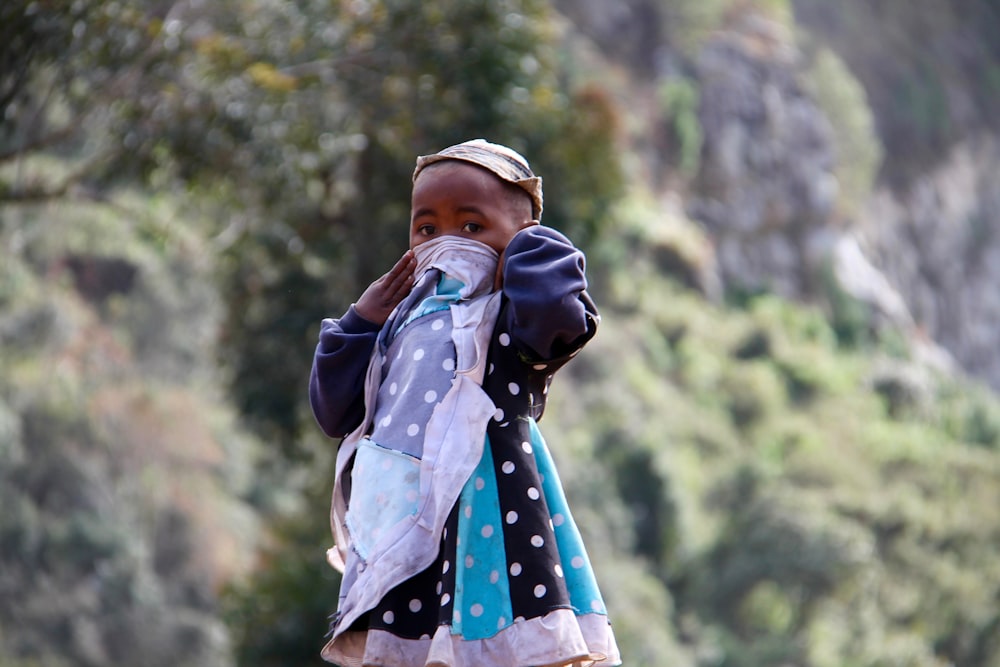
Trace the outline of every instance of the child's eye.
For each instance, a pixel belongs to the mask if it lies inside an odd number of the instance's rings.
[[[466,222],[463,226],[463,231],[471,233],[475,233],[481,230],[483,226],[478,223],[469,221],[471,222]]]
[[[432,235],[435,231],[433,225],[427,224],[418,226],[417,233],[422,236],[428,236]]]

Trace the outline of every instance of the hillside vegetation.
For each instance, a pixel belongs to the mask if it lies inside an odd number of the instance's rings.
[[[746,143],[761,160],[745,183],[765,183],[773,203],[827,167],[844,185],[825,211],[849,221],[878,183],[913,178],[960,131],[932,105],[894,134],[889,101],[867,98],[863,85],[895,76],[912,83],[905,66],[870,72],[840,52],[863,12],[853,2],[823,39],[820,2],[633,0],[620,15],[606,3],[444,0],[423,3],[238,0],[163,3],[83,1],[46,6],[15,0],[0,12],[0,411],[0,666],[315,667],[339,583],[324,559],[334,442],[321,437],[309,414],[305,388],[319,319],[340,313],[404,246],[412,157],[476,135],[516,145],[546,179],[546,223],[566,231],[587,251],[589,280],[603,317],[598,336],[555,382],[543,425],[596,567],[627,666],[982,667],[1000,663],[1000,402],[996,393],[948,365],[926,363],[927,342],[843,289],[829,264],[812,266],[800,299],[716,269],[720,235],[677,201],[755,202],[719,175],[707,99],[728,100],[706,77],[719,54],[769,54],[753,66],[779,91],[770,106],[801,114],[802,137],[820,139],[801,160],[767,152],[799,149],[788,136]],[[989,64],[963,87],[971,100],[1000,64],[978,31],[969,46]],[[614,26],[632,27],[644,24],[633,43],[611,38]],[[800,41],[805,66],[776,56]],[[892,148],[902,135],[915,144],[910,162]],[[751,118],[757,101],[747,98],[738,113]],[[986,21],[997,11],[968,0]],[[986,130],[990,115],[968,112]],[[845,150],[826,155],[828,137]]]

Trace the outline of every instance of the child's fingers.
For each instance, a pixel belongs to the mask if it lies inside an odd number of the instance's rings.
[[[415,279],[416,260],[412,251],[407,251],[393,266],[392,268],[369,286],[355,304],[355,308],[361,316],[369,321],[381,324],[385,321],[391,310],[407,296],[412,289]]]
[[[415,256],[412,250],[407,250],[394,265],[389,272],[391,274],[403,272],[407,271],[407,269],[412,270],[416,263]]]
[[[416,266],[416,260],[411,250],[407,251],[386,275],[383,279],[388,292],[393,293],[397,292],[405,288],[407,292],[414,279],[414,273]]]

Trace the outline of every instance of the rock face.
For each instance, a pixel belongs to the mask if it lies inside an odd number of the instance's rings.
[[[834,269],[840,288],[871,307],[878,320],[911,335],[916,344],[934,349],[940,366],[949,354],[963,370],[1000,389],[1000,180],[1000,140],[986,128],[957,143],[934,166],[913,174],[910,164],[906,180],[878,186],[852,220],[835,220],[832,211],[838,190],[833,172],[835,146],[824,114],[799,88],[795,74],[801,65],[798,53],[772,24],[750,16],[738,26],[709,40],[697,61],[695,71],[702,95],[699,116],[704,134],[701,172],[687,211],[706,226],[716,246],[718,269],[726,286],[744,289],[766,289],[790,298],[807,299],[817,295],[817,280],[826,262]]]
[[[991,15],[973,2],[962,0],[969,10],[925,2],[903,35],[891,28],[897,17],[880,15],[865,3],[851,1],[833,11],[828,3],[797,0],[795,18],[812,31],[797,41],[786,26],[749,11],[732,12],[684,67],[700,92],[697,113],[703,140],[698,174],[681,195],[688,217],[704,226],[714,248],[715,270],[726,289],[770,291],[791,299],[810,300],[822,295],[823,281],[835,276],[839,288],[868,306],[878,326],[887,325],[903,332],[940,367],[956,365],[1000,390],[1000,179],[1000,124],[990,120],[1000,99],[989,75],[975,72],[969,53],[978,53],[981,73],[997,58],[997,46],[989,40]],[[838,139],[829,117],[803,85],[806,64],[798,44],[827,46],[840,56],[865,91],[886,159],[873,192],[846,214],[838,206]],[[605,3],[583,1],[556,4],[613,61],[623,62],[635,78],[635,91],[649,88],[662,75],[653,60],[684,60],[656,35],[649,2],[630,0],[612,12]],[[611,36],[633,29],[644,36],[642,50],[610,48]],[[933,41],[937,70],[919,43]]]
[[[832,245],[829,223],[837,190],[831,129],[821,110],[803,91],[797,79],[798,54],[777,24],[749,14],[735,27],[711,38],[698,57],[694,68],[700,91],[699,119],[704,137],[701,168],[687,209],[692,218],[704,224],[715,243],[721,276],[726,285],[754,290],[765,289],[793,299],[809,295],[818,262]]]
[[[858,228],[861,242],[871,259],[901,293],[919,329],[950,352],[963,369],[1000,390],[1000,179],[1000,139],[986,135],[957,145],[936,169],[916,179],[904,192],[879,189],[864,209]]]

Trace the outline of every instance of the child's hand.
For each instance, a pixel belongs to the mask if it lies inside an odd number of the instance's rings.
[[[417,265],[417,261],[412,250],[408,250],[387,273],[372,283],[364,292],[355,304],[355,310],[359,316],[373,323],[383,325],[392,311],[408,294],[412,289],[415,279],[414,273]]]

